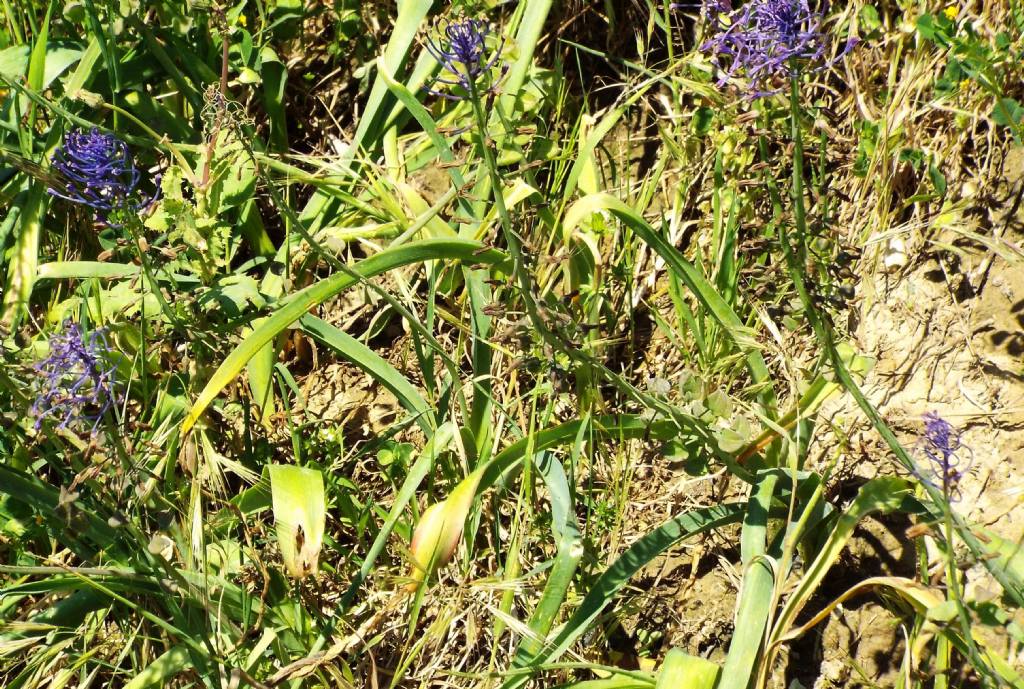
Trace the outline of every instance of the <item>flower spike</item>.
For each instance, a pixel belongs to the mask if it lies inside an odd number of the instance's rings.
[[[431,94],[451,100],[464,100],[472,92],[475,85],[480,92],[487,92],[494,86],[486,87],[480,83],[481,77],[491,70],[500,58],[503,42],[489,59],[485,59],[486,41],[491,32],[490,28],[486,23],[476,19],[465,19],[447,23],[443,29],[443,37],[428,37],[425,43],[425,48],[446,71],[452,74],[454,78],[435,77],[434,82],[462,88],[465,94],[444,92],[428,89]]]
[[[118,393],[115,375],[116,366],[110,361],[111,350],[104,329],[94,330],[86,338],[79,324],[66,321],[61,332],[50,337],[50,355],[33,367],[41,375],[42,388],[32,407],[36,430],[40,429],[46,417],[60,418],[59,429],[90,424],[93,433],[105,413],[115,404],[123,399]]]
[[[705,0],[704,11],[716,34],[702,45],[702,50],[711,52],[715,63],[723,70],[719,86],[742,71],[755,87],[748,93],[748,99],[777,94],[779,89],[770,87],[772,81],[793,76],[806,65],[816,70],[827,69],[856,45],[857,39],[851,38],[835,60],[823,61],[831,44],[830,37],[823,29],[824,15],[827,10],[827,1],[817,10],[811,10],[807,0],[752,0],[734,10],[731,0]]]
[[[953,428],[949,422],[943,419],[936,412],[930,412],[924,415],[925,427],[924,435],[920,440],[918,446],[920,452],[928,462],[929,466],[926,474],[918,477],[939,489],[952,500],[956,501],[960,499],[959,482],[969,471],[973,462],[973,452],[961,441],[961,432]]]
[[[149,204],[152,199],[139,199],[137,192],[140,175],[127,144],[112,134],[105,134],[94,128],[88,132],[77,130],[67,134],[64,143],[55,153],[51,161],[52,168],[61,175],[64,183],[60,188],[52,187],[48,190],[50,194],[77,204],[85,205],[97,210],[104,221],[111,212],[123,209],[138,210]]]

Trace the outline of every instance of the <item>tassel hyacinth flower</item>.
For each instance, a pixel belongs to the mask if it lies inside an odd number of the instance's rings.
[[[925,427],[924,435],[918,443],[919,451],[927,460],[929,465],[927,475],[918,477],[939,489],[952,500],[960,500],[959,482],[970,469],[973,458],[971,450],[962,443],[961,434],[935,412],[930,412],[924,415]]]
[[[115,402],[120,402],[115,375],[115,366],[111,361],[109,345],[104,330],[95,330],[85,336],[79,324],[68,321],[64,325],[63,332],[50,337],[50,355],[34,366],[35,371],[41,375],[42,389],[32,407],[36,430],[40,429],[45,418],[50,417],[60,419],[59,428],[74,426],[90,426],[90,432],[95,430],[103,416]]]
[[[823,29],[824,14],[827,10],[827,1],[817,10],[811,10],[807,0],[751,0],[734,10],[731,0],[711,0],[704,3],[704,10],[716,34],[702,45],[701,49],[712,54],[714,63],[724,71],[719,81],[720,86],[742,72],[752,83],[753,89],[747,97],[756,98],[777,93],[782,89],[774,86],[779,79],[787,79],[805,65],[816,71],[828,68],[855,46],[858,40],[852,37],[834,60],[824,61],[831,44],[831,37]]]
[[[486,41],[491,32],[489,26],[484,22],[474,19],[464,19],[448,23],[443,30],[443,38],[428,37],[425,45],[426,49],[446,71],[452,74],[455,78],[437,77],[434,82],[461,88],[465,93],[440,92],[429,88],[428,93],[450,100],[464,100],[473,90],[475,85],[479,93],[491,90],[478,83],[480,78],[494,67],[500,57],[501,47],[496,50],[489,60],[485,59]]]
[[[140,177],[127,143],[110,134],[105,134],[95,128],[87,132],[79,130],[68,133],[63,144],[55,153],[51,161],[52,168],[61,175],[64,183],[60,188],[50,187],[49,193],[60,198],[95,209],[103,220],[112,212],[123,209],[138,210],[149,203],[150,199],[138,199],[136,193]]]

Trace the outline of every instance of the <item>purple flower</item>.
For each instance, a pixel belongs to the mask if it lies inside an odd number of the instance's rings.
[[[83,204],[96,209],[104,220],[110,212],[125,208],[137,210],[149,202],[134,197],[140,176],[126,143],[111,134],[105,134],[94,128],[88,132],[77,130],[67,134],[64,143],[55,153],[51,161],[52,167],[63,177],[64,185],[60,188],[50,188],[49,193],[74,203]]]
[[[86,425],[90,423],[93,433],[104,414],[120,399],[116,388],[115,367],[110,358],[111,351],[104,330],[94,330],[85,337],[79,324],[66,321],[61,332],[50,337],[50,355],[33,367],[42,376],[42,390],[31,408],[37,431],[46,417],[60,418],[59,428],[67,428],[73,424]]]
[[[925,431],[918,444],[919,451],[927,460],[929,464],[927,476],[919,477],[936,487],[953,500],[959,500],[960,494],[958,483],[969,470],[974,457],[970,449],[961,443],[961,434],[935,412],[930,412],[924,415]]]
[[[827,2],[818,10],[811,10],[807,0],[752,0],[735,10],[730,0],[705,0],[704,10],[715,31],[715,36],[702,45],[702,50],[713,52],[713,62],[724,70],[719,86],[742,71],[756,88],[748,97],[755,98],[776,93],[781,89],[770,87],[772,81],[792,76],[802,65],[820,63],[814,69],[825,69],[848,52],[856,43],[856,39],[850,39],[835,61],[822,62],[830,45],[830,37],[822,28]]]
[[[501,49],[496,50],[489,60],[485,60],[486,40],[490,33],[490,28],[486,23],[475,19],[465,19],[447,23],[443,29],[444,38],[427,38],[426,49],[444,69],[454,75],[454,79],[437,77],[434,82],[460,87],[467,93],[463,94],[444,93],[428,89],[429,93],[451,100],[463,100],[470,93],[480,77],[491,69],[500,57]]]

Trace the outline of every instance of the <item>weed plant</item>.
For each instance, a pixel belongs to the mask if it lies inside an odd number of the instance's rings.
[[[860,304],[857,281],[898,264],[895,245],[879,260],[876,238],[901,227],[930,243],[941,218],[961,207],[954,141],[967,139],[976,159],[1021,146],[1024,7],[1017,2],[751,0],[461,3],[263,0],[52,3],[0,0],[0,554],[0,683],[5,687],[535,687],[736,689],[833,685],[813,644],[824,621],[865,596],[883,604],[904,640],[887,655],[896,687],[1020,686],[1024,571],[1014,540],[980,522],[961,499],[979,459],[954,420],[929,412],[898,433],[862,387],[873,366],[849,325]],[[729,579],[737,597],[728,629],[702,649],[678,633],[675,592],[709,571]],[[895,525],[915,564],[907,570],[848,569],[848,545],[877,519]],[[964,234],[987,259],[1019,260],[1022,252],[1003,228]]]

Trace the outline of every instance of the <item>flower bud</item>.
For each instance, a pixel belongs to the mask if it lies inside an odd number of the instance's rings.
[[[448,498],[431,506],[425,510],[414,532],[411,545],[411,550],[413,565],[408,590],[413,591],[440,567],[445,565],[452,559],[459,542],[482,475],[478,469],[465,478],[452,492]]]

